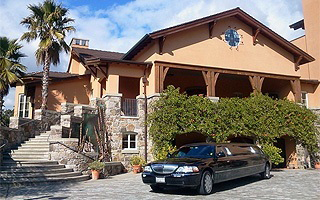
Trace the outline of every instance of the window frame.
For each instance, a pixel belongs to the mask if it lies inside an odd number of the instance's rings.
[[[18,117],[21,118],[29,118],[30,110],[29,105],[30,101],[30,97],[27,97],[27,95],[23,93],[20,93],[18,97]],[[22,109],[21,107],[21,103],[23,107]],[[22,117],[20,114],[22,111]],[[22,103],[21,101],[22,98]]]
[[[305,106],[306,106],[307,109],[309,107],[308,102],[308,92],[304,91],[301,91],[301,104]],[[305,103],[303,103],[304,98],[303,100],[303,95],[304,93],[306,98],[305,99]]]
[[[137,139],[138,133],[134,132],[124,132],[122,135],[122,150],[135,150],[139,149],[137,147]],[[132,149],[130,145],[131,143],[131,137],[129,136],[134,135],[135,142],[134,140],[135,147],[133,148]],[[128,147],[126,148],[124,148],[124,138],[125,134],[127,139],[128,145]]]

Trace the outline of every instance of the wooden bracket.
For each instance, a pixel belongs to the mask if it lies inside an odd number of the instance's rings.
[[[160,81],[159,87],[160,87],[159,91],[162,92],[163,92],[164,88],[164,84],[165,78],[167,73],[170,68],[168,67],[163,66],[159,66],[159,83]]]
[[[97,78],[97,68],[94,69],[96,70],[95,72],[92,68],[92,65],[89,65],[88,67],[90,71],[95,78]]]
[[[163,36],[158,39],[159,43],[159,54],[162,55],[163,53],[163,48],[166,37],[167,36]]]
[[[98,69],[100,70],[98,71],[102,71],[101,72],[107,79],[108,75],[108,72],[107,74],[108,70],[108,65],[107,63],[106,70],[103,70],[101,66],[99,65],[93,65]]]
[[[217,20],[213,20],[215,21],[209,22],[208,27],[209,25],[209,38],[212,39],[213,37],[213,29],[215,25],[217,22]]]
[[[255,94],[257,92],[261,92],[262,90],[263,80],[264,82],[265,77],[257,76],[249,76],[249,80],[251,84],[252,88]]]
[[[295,59],[295,71],[298,71],[300,69],[299,65],[300,67],[300,63],[303,57],[303,56],[300,55],[299,57]]]
[[[253,29],[252,38],[253,36],[253,43],[254,45],[258,42],[256,41],[259,34],[261,30],[261,28],[256,28],[258,29]]]

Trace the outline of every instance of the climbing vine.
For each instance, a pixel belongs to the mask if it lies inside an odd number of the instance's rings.
[[[185,94],[180,94],[179,90],[170,85],[161,95],[159,100],[155,101],[151,106],[153,111],[148,118],[148,123],[150,127],[150,134],[154,143],[153,150],[154,156],[158,159],[164,158],[167,154],[175,149],[173,142],[177,135],[192,132],[198,132],[204,135],[209,139],[218,142],[227,142],[229,138],[239,136],[249,137],[254,139],[269,155],[277,163],[284,162],[280,155],[281,150],[273,146],[276,139],[286,135],[293,137],[300,143],[307,148],[309,152],[314,152],[318,151],[317,140],[317,132],[314,123],[317,118],[311,111],[288,100],[274,100],[267,96],[260,94],[252,95],[248,98],[222,98],[219,102],[215,103],[204,97],[198,96],[188,96]]]

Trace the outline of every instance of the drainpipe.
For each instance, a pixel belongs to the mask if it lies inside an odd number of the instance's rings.
[[[145,67],[143,79],[144,89],[144,94],[145,106],[144,115],[145,119],[144,120],[145,124],[144,128],[144,132],[145,142],[144,140],[145,146],[145,160],[147,163],[147,150],[148,152],[147,146],[148,148],[147,139],[147,116],[148,112],[147,110],[148,106],[147,101],[147,89],[146,91],[147,83],[148,81],[146,76],[147,70],[149,67],[149,65],[148,65]]]

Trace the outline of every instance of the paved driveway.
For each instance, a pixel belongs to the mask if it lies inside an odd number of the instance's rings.
[[[33,187],[11,188],[0,188],[0,198],[5,198],[6,194],[9,199],[96,199],[155,199],[228,199],[232,200],[243,199],[282,199],[280,200],[292,199],[303,200],[320,199],[320,170],[284,170],[282,171],[276,171],[272,172],[273,176],[270,180],[260,180],[258,176],[253,176],[226,182],[215,185],[215,193],[208,196],[197,195],[195,191],[189,190],[169,190],[162,193],[157,193],[151,192],[150,188],[142,183],[140,174],[136,175],[131,173],[114,176],[110,178],[96,181],[88,181],[75,184],[42,186]]]

